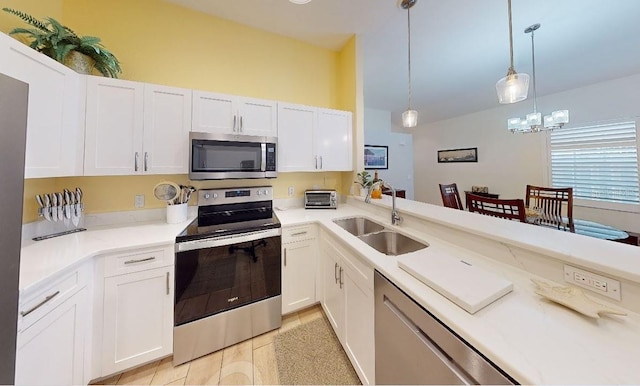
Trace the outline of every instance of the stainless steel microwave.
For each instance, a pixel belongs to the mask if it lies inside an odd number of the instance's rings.
[[[195,180],[240,179],[265,178],[277,178],[277,138],[271,137],[206,133],[196,132],[190,132],[189,137],[190,148],[189,153],[189,179]]]

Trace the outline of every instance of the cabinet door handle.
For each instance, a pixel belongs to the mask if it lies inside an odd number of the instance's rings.
[[[144,155],[144,170],[145,172],[148,171],[148,152],[145,152]]]
[[[318,169],[318,156],[315,156],[315,169]]]
[[[149,261],[155,260],[155,257],[147,257],[149,258],[139,259],[129,260],[124,262],[125,265],[137,263]]]
[[[291,236],[299,236],[307,234],[307,231],[303,231],[303,232],[292,233]]]
[[[287,262],[287,250],[285,247],[284,252],[284,265],[286,268]]]
[[[233,120],[233,124],[232,131],[235,132],[236,130],[236,125],[237,117],[238,116],[234,115]]]
[[[134,161],[134,171],[138,172],[138,159],[139,155],[138,152],[135,152]]]
[[[169,284],[170,278],[170,274],[168,271],[166,274],[166,295],[169,295],[170,291],[170,282]]]
[[[335,263],[334,268],[334,278],[336,283],[338,283],[338,276],[337,269],[338,265],[339,264]]]
[[[243,118],[244,117],[240,116],[240,120],[239,131],[242,132],[243,132]]]
[[[344,282],[343,281],[343,269],[344,268],[340,267],[339,275],[340,279],[340,287],[342,290]]]
[[[54,293],[48,296],[42,301],[30,309],[26,311],[21,311],[20,314],[21,316],[25,317],[50,301],[60,293],[60,291],[59,290]]]
[[[319,157],[320,161],[320,169],[323,169],[323,163],[322,156]]]

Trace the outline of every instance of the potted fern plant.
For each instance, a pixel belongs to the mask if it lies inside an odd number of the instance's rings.
[[[90,73],[93,67],[105,77],[117,78],[122,71],[118,59],[100,43],[100,38],[89,36],[79,36],[68,27],[64,26],[55,19],[49,17],[41,21],[26,13],[8,8],[2,10],[18,17],[34,28],[15,28],[8,33],[12,35],[21,34],[32,40],[28,46],[81,73]]]

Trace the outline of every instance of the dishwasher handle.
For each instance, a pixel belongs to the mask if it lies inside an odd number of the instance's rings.
[[[384,296],[383,304],[388,307],[390,311],[410,329],[416,336],[464,385],[473,385],[478,383],[475,380],[468,376],[465,371],[460,368],[455,362],[451,361],[451,358],[434,342],[430,338],[421,328],[412,321],[386,296]]]

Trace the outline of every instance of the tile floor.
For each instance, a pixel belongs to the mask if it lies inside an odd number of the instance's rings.
[[[322,308],[318,305],[284,316],[281,328],[234,345],[176,367],[171,366],[172,356],[108,378],[94,384],[101,385],[114,385],[118,384],[141,385],[204,385],[235,384],[252,385],[279,384],[273,339],[278,334],[302,324],[307,323],[323,316]]]

